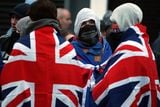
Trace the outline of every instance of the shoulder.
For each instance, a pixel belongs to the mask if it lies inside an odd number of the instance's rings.
[[[101,37],[102,39],[103,48],[109,48],[111,51],[111,48],[108,42],[105,38]]]

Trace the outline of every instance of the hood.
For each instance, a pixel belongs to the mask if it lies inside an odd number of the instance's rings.
[[[100,34],[100,21],[98,17],[97,16],[94,11],[89,8],[84,8],[80,10],[77,15],[75,20],[74,29],[75,34],[78,35],[79,33],[80,27],[83,22],[91,19],[95,21],[96,27],[100,36],[101,32]]]
[[[45,19],[41,19],[36,21],[31,21],[28,25],[24,33],[25,34],[27,34],[36,29],[40,28],[44,26],[52,26],[57,30],[59,31],[60,29],[59,25],[57,20],[46,18]]]
[[[125,31],[131,26],[142,22],[143,16],[142,10],[135,4],[131,3],[126,3],[124,4],[123,4],[119,6],[115,9],[114,10],[110,18],[110,19],[112,22],[116,22],[117,23],[120,30],[121,31]]]
[[[32,22],[29,16],[25,16],[27,17],[24,17],[19,20],[18,21],[16,25],[17,30],[19,31],[21,36],[25,34],[24,33],[30,22],[31,23]]]

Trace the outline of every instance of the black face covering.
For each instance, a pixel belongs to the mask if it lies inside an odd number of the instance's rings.
[[[81,28],[79,33],[78,38],[81,43],[86,46],[92,46],[96,44],[99,40],[99,38],[96,26],[94,25],[86,25],[82,28]]]
[[[106,38],[110,45],[112,49],[112,51],[113,53],[115,49],[116,49],[120,42],[123,35],[123,32],[111,32]]]

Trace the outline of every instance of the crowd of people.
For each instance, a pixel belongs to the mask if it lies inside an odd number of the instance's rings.
[[[9,13],[11,26],[7,33],[0,37],[0,56],[0,84],[1,88],[0,95],[0,100],[1,107],[63,107],[145,107],[160,107],[160,87],[158,75],[160,73],[159,69],[160,57],[160,47],[159,49],[160,39],[158,38],[151,48],[149,42],[149,36],[147,33],[146,26],[141,24],[143,17],[143,12],[139,6],[133,3],[124,3],[117,7],[112,11],[107,11],[102,20],[100,20],[94,11],[89,8],[83,8],[77,13],[75,22],[72,22],[71,18],[71,14],[67,8],[56,8],[56,6],[51,0],[36,0],[31,4],[21,3],[14,7],[12,11]],[[72,23],[74,23],[74,32],[71,32],[70,28]]]

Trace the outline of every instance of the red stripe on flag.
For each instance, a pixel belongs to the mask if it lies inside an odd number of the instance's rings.
[[[70,44],[68,44],[68,45],[64,47],[64,48],[60,50],[60,57],[64,56],[65,55],[73,49],[73,46]]]
[[[26,90],[15,98],[12,102],[7,105],[7,107],[15,107],[19,104],[26,98],[27,98],[31,95],[30,90],[31,89],[26,89]]]
[[[68,96],[70,99],[73,99],[71,100],[75,102],[73,102],[76,106],[74,107],[78,107],[78,100],[74,94],[69,90],[61,90],[61,92]]]
[[[19,50],[15,49],[13,49],[11,55],[14,56],[22,55],[26,55],[26,54]]]

